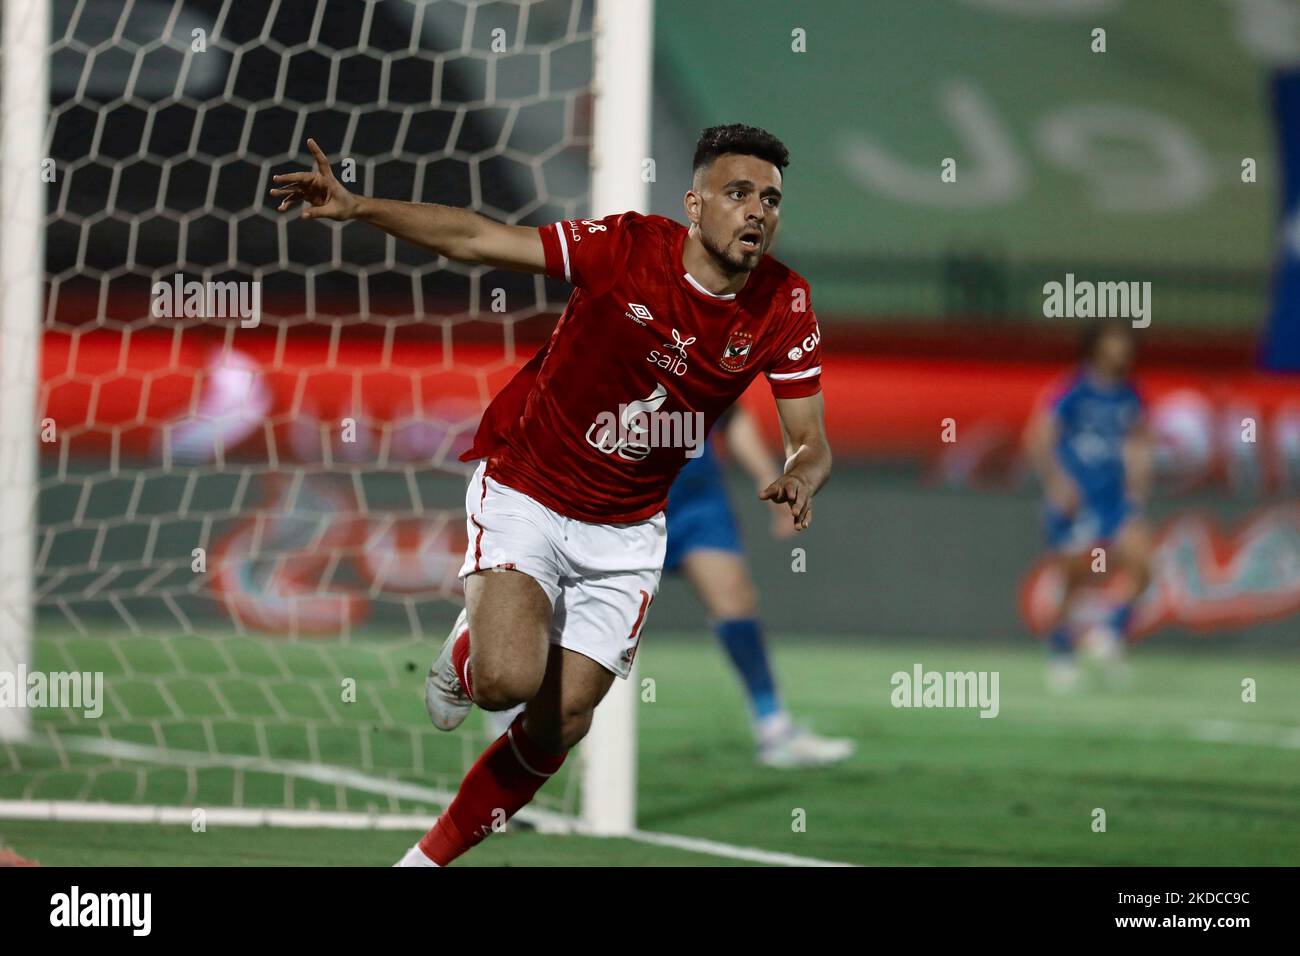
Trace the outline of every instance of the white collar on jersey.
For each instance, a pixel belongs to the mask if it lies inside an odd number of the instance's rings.
[[[724,294],[716,294],[703,287],[688,271],[682,275],[691,285],[699,291],[713,298],[723,300],[730,300],[735,298],[736,293]]]

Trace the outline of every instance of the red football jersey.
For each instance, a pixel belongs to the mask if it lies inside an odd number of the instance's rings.
[[[480,422],[473,445],[460,460],[488,457],[487,474],[572,519],[601,523],[644,521],[664,508],[670,486],[687,457],[697,457],[717,417],[763,372],[776,398],[799,398],[820,392],[820,334],[806,280],[765,254],[740,293],[722,296],[708,292],[686,273],[681,256],[688,229],[671,219],[629,212],[600,219],[571,220],[540,227],[548,275],[568,280],[575,289],[548,342],[493,399]]]

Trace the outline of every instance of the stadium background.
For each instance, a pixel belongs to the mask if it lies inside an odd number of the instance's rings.
[[[847,813],[836,836],[770,846],[853,862],[1228,862],[1294,862],[1300,831],[1294,800],[1295,613],[1300,607],[1300,389],[1267,331],[1295,327],[1296,301],[1270,294],[1291,266],[1281,90],[1300,51],[1300,31],[1268,27],[1253,5],[1206,1],[1023,4],[994,0],[789,4],[657,2],[651,211],[678,218],[695,135],[711,123],[742,121],[774,130],[793,151],[778,256],[810,279],[826,345],[825,388],[836,471],[806,538],[778,545],[743,480],[732,479],[766,621],[799,708],[862,739],[861,765],[815,784],[828,802],[880,799],[891,761],[961,764],[960,747],[981,753],[1000,793],[1037,774],[1076,788],[1060,740],[1114,732],[1223,716],[1218,731],[1176,734],[1140,785],[1145,799],[1191,778],[1214,793],[1181,824],[1111,855],[1017,825],[974,851],[938,824],[951,778],[887,790],[884,818]],[[38,575],[43,648],[67,649],[137,630],[244,634],[288,648],[296,638],[353,646],[373,635],[440,635],[454,614],[464,468],[456,462],[486,397],[543,341],[568,293],[564,284],[436,263],[369,230],[280,224],[263,195],[268,174],[300,163],[305,135],[358,162],[359,190],[446,203],[532,224],[585,213],[590,7],[579,2],[534,5],[527,43],[551,49],[504,58],[494,73],[476,55],[381,58],[416,36],[426,52],[488,47],[492,25],[517,26],[514,4],[433,4],[417,28],[408,3],[335,3],[319,22],[281,12],[272,22],[263,4],[182,3],[177,29],[220,23],[208,60],[149,44],[172,4],[133,3],[119,43],[112,13],[59,0],[51,65],[52,155],[65,175],[51,185],[42,406],[65,436],[42,454]],[[1177,607],[1146,642],[1131,695],[1057,704],[1040,691],[1039,650],[1019,599],[1041,549],[1035,490],[1016,449],[1030,407],[1071,361],[1077,326],[1042,317],[1042,284],[1065,276],[1153,283],[1140,379],[1155,402],[1162,472],[1152,516],[1163,522],[1198,514],[1214,531],[1167,552]],[[739,697],[724,697],[706,730],[676,714],[643,745],[643,822],[703,836],[752,829],[745,810],[787,795],[747,765]],[[916,662],[1002,668],[1032,729],[976,744],[970,728],[921,716],[900,735],[884,700],[889,670]],[[264,319],[257,330],[192,320],[168,325],[142,311],[153,278],[173,272],[262,280]],[[727,681],[699,612],[681,582],[667,581],[654,607],[644,663],[692,682]],[[10,752],[5,795],[27,798],[87,790],[58,746],[69,786],[34,754]],[[1111,742],[1116,793],[1153,766],[1148,744]],[[1273,702],[1243,717],[1232,707],[1242,676],[1276,675]],[[726,798],[693,797],[652,765],[678,759],[687,746],[697,787],[723,786]],[[56,825],[1,824],[0,834],[61,859]],[[997,768],[997,753],[1046,727],[1031,768]],[[188,566],[196,539],[210,547],[213,572],[198,581]],[[745,400],[775,434],[770,402],[761,380]],[[359,421],[359,444],[339,445],[331,429],[349,414]],[[498,861],[546,862],[515,837]],[[940,185],[937,163],[958,156],[958,182]],[[1245,415],[1261,422],[1257,444],[1238,440]],[[1107,28],[1107,52],[1089,50],[1095,22]],[[791,53],[791,28],[807,30],[808,53]],[[790,546],[806,548],[807,572],[792,573]],[[956,420],[957,443],[939,441],[944,418]],[[89,790],[116,798],[105,769]],[[132,658],[126,673],[147,680],[152,668]],[[535,96],[536,69],[550,77],[549,95]],[[507,314],[489,308],[494,289],[505,290]],[[224,382],[239,412],[215,406]],[[1257,182],[1242,182],[1245,157],[1256,160]],[[370,50],[350,49],[359,30],[370,30]],[[132,99],[119,91],[142,62]],[[1248,794],[1231,781],[1255,773]]]

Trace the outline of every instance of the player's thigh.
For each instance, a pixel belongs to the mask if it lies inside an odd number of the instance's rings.
[[[565,580],[551,623],[551,643],[585,656],[615,675],[624,678],[628,676],[661,578],[660,570],[648,568],[639,571],[610,573]]]
[[[598,525],[569,520],[565,525],[564,555],[569,571],[561,581],[561,591],[555,602],[551,626],[551,642],[590,658],[621,678],[629,674],[641,635],[660,583],[666,547],[666,523],[662,513],[640,522],[616,525]]]
[[[1065,593],[1065,597],[1069,597],[1086,585],[1092,583],[1094,576],[1091,549],[1076,550],[1059,552],[1056,556],[1057,567],[1061,574]]]
[[[752,617],[757,611],[757,592],[743,556],[737,552],[710,548],[699,548],[688,552],[681,560],[681,566],[690,584],[710,616],[718,620],[728,620]]]
[[[493,570],[469,574],[464,581],[466,608],[469,615],[471,662],[479,691],[490,690],[489,685],[506,684],[501,690],[507,696],[524,698],[529,687],[535,688],[542,679],[547,662],[552,606],[544,590],[534,578],[519,571]]]
[[[603,665],[582,654],[553,644],[541,687],[525,708],[524,727],[530,738],[545,750],[554,753],[566,751],[576,745],[589,731],[595,708],[607,693],[616,676]]]
[[[558,752],[572,746],[586,734],[594,710],[616,677],[628,678],[650,608],[661,581],[666,539],[665,518],[661,513],[644,521],[626,525],[596,525],[574,521],[565,522],[564,556],[570,567],[554,605],[550,628],[551,651],[543,684],[526,709],[526,727],[544,747]]]
[[[486,699],[513,698],[511,704],[527,698],[543,680],[554,603],[559,596],[561,570],[557,554],[558,539],[562,537],[553,513],[529,497],[490,478],[481,463],[468,486],[465,500],[468,540],[465,558],[459,573],[464,584],[470,631],[471,664],[475,675],[476,691]]]
[[[1150,565],[1154,546],[1154,537],[1150,525],[1144,518],[1136,517],[1125,522],[1117,532],[1112,543],[1113,557],[1120,568],[1145,575]]]

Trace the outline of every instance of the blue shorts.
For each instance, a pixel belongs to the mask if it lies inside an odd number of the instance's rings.
[[[711,549],[742,553],[742,547],[734,516],[724,489],[719,482],[718,488],[684,495],[671,496],[666,510],[667,526],[667,547],[664,565],[664,571],[676,571],[688,552],[700,549]]]
[[[1065,515],[1048,503],[1044,508],[1044,520],[1047,542],[1052,549],[1066,553],[1080,552],[1095,546],[1108,544],[1127,520],[1135,516],[1136,512],[1130,501],[1121,499],[1111,501],[1087,502],[1081,505],[1073,515]]]

